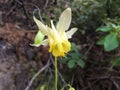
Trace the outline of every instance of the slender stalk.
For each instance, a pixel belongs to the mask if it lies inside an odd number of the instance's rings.
[[[57,72],[58,72],[57,63],[57,57],[55,57],[55,65],[54,63],[55,69],[55,90],[58,90],[57,85],[58,81],[58,77]]]

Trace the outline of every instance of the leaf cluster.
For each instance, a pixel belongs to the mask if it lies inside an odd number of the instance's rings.
[[[100,31],[104,33],[105,34],[101,36],[97,43],[99,45],[103,45],[105,50],[106,51],[110,51],[116,49],[118,46],[119,48],[120,41],[119,43],[120,37],[120,25],[119,24],[115,24],[115,23],[108,21],[110,22],[105,22],[105,25],[99,27],[99,29],[98,27],[96,31]]]

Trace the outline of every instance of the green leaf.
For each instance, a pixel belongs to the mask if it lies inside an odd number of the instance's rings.
[[[100,38],[97,42],[98,45],[104,45],[105,40],[105,36],[104,36]]]
[[[112,61],[111,62],[113,66],[120,66],[120,56],[119,56],[112,58]]]
[[[69,60],[68,62],[68,66],[69,68],[73,68],[75,65],[75,61],[73,60]]]
[[[60,59],[61,64],[62,63],[66,63],[67,62],[69,58],[68,57],[64,57]]]
[[[103,26],[99,27],[96,31],[100,31],[107,32],[111,30],[113,28],[111,28],[107,26]]]
[[[112,33],[110,34],[105,37],[104,46],[105,51],[109,51],[113,50],[119,46],[119,42],[117,36],[117,34],[116,33]]]
[[[44,37],[44,35],[40,32],[42,31],[38,31],[38,32],[35,37],[34,44],[37,45],[38,45],[43,41]]]
[[[71,59],[77,59],[81,58],[79,56],[79,53],[73,52],[71,54],[70,52]],[[76,60],[74,60],[74,61],[75,61]]]
[[[85,64],[86,63],[82,60],[80,58],[77,62],[78,65],[82,68],[84,68]]]
[[[77,51],[78,49],[76,44],[75,43],[71,43],[71,51]]]
[[[117,25],[116,25],[112,23],[111,26],[112,28],[117,29],[118,28]]]

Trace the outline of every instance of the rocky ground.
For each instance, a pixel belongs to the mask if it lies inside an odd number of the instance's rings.
[[[4,41],[0,41],[0,90],[24,90],[25,86],[25,80],[26,76],[23,76],[26,74],[24,74],[26,71],[27,67],[24,67],[24,65],[22,63],[18,62],[18,60],[15,53],[13,48],[12,45],[11,45],[8,43]],[[23,77],[20,76],[22,75]]]

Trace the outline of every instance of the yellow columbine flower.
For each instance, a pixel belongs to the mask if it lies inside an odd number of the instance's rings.
[[[65,56],[65,54],[69,52],[71,48],[71,44],[68,40],[77,30],[77,28],[72,28],[72,29],[68,31],[69,25],[70,27],[71,19],[71,8],[66,8],[68,9],[64,10],[59,19],[58,24],[57,22],[56,28],[54,25],[52,19],[51,22],[51,27],[49,27],[46,25],[45,25],[40,21],[34,17],[33,18],[37,25],[39,29],[39,30],[35,38],[35,41],[33,45],[38,47],[38,46],[42,45],[46,45],[49,44],[49,52],[50,52],[54,55],[52,56],[58,57]],[[44,39],[45,36],[49,37],[47,38],[49,39]]]

